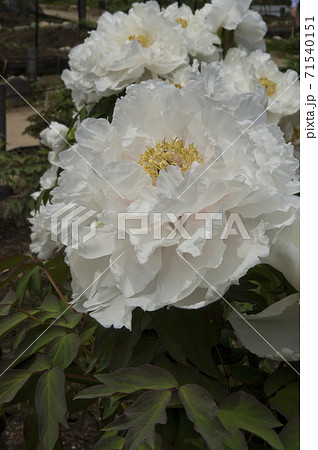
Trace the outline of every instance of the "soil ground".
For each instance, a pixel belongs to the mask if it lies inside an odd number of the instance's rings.
[[[61,426],[61,439],[63,447],[63,450],[91,450],[99,438],[99,433],[93,424],[92,420],[87,415],[81,416],[81,414],[74,414],[67,420],[69,428],[68,430]],[[7,410],[5,417],[6,427],[3,436],[7,449],[0,447],[2,450],[25,450],[23,431],[23,424],[25,417],[25,413],[23,410],[19,411],[15,406]]]

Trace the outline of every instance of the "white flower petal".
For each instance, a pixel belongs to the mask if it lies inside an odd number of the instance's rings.
[[[273,304],[257,314],[241,314],[242,318],[235,312],[230,312],[229,319],[237,336],[243,345],[253,353],[262,358],[268,358],[281,361],[283,358],[291,361],[295,361],[299,360],[300,345],[299,342],[299,294],[293,294]],[[254,327],[257,331],[255,333]]]

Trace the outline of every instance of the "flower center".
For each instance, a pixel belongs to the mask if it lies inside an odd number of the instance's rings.
[[[192,143],[187,147],[182,139],[176,138],[169,142],[168,143],[165,138],[157,143],[156,143],[155,147],[148,146],[145,152],[140,157],[138,163],[152,179],[152,184],[155,185],[160,172],[162,169],[166,170],[169,165],[178,166],[181,168],[182,175],[183,173],[191,168],[192,163],[195,161],[202,163],[203,159],[201,158],[196,146]]]
[[[266,78],[259,78],[258,80],[262,85],[265,89],[268,96],[271,96],[275,94],[276,92],[276,83],[275,83],[271,81]]]
[[[182,28],[187,28],[188,26],[188,21],[185,19],[181,19],[183,18],[179,17],[175,19],[175,23],[176,22],[180,24]]]
[[[142,35],[130,35],[128,39],[131,41],[134,40],[138,41],[143,47],[149,47],[149,40],[146,36]]]

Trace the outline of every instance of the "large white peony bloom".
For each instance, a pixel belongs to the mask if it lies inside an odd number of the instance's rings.
[[[160,10],[158,3],[154,1],[149,1],[145,3],[134,3],[128,14],[117,12],[112,15],[106,12],[99,18],[97,30],[92,32],[85,42],[72,49],[70,53],[70,70],[63,71],[62,78],[68,88],[72,89],[72,97],[78,109],[87,104],[93,104],[102,98],[123,91],[127,85],[149,78],[165,77],[173,71],[188,63],[188,55],[184,36],[179,29],[181,24],[166,18]],[[211,37],[210,41],[212,46],[213,39]]]
[[[227,30],[234,30],[234,40],[240,45],[251,51],[258,49],[265,50],[265,46],[264,37],[267,31],[267,27],[261,16],[255,11],[248,10],[252,0],[211,0],[212,5],[205,5],[204,10],[206,17],[206,21],[208,24],[212,33],[218,33],[220,28],[224,28]]]
[[[68,245],[66,251],[73,278],[74,308],[79,311],[88,312],[104,326],[131,327],[131,310],[138,306],[146,310],[155,310],[169,304],[184,308],[198,308],[216,300],[251,267],[269,255],[271,247],[270,232],[294,221],[298,205],[298,184],[294,177],[298,164],[293,155],[293,147],[285,143],[282,133],[276,125],[255,124],[243,135],[244,124],[250,120],[250,110],[246,105],[251,103],[253,94],[241,95],[243,110],[224,106],[217,97],[206,90],[203,79],[191,81],[181,90],[164,82],[155,83],[151,80],[128,88],[127,95],[116,102],[112,124],[103,119],[86,119],[76,130],[76,149],[83,158],[70,148],[60,154],[62,172],[59,178],[59,186],[53,190],[53,205],[48,207],[46,217],[49,222],[51,215],[70,202],[95,211],[98,222],[95,235],[76,247]],[[204,217],[195,214],[215,213],[219,214],[208,234]],[[118,219],[120,213],[132,213],[137,220],[130,220],[126,227]],[[148,228],[140,235],[143,216],[148,223]],[[231,214],[235,221],[231,226],[227,220]],[[80,235],[89,231],[89,223]],[[77,299],[85,290],[85,295]]]
[[[256,92],[260,85],[264,88],[268,98],[268,121],[277,123],[282,117],[293,115],[299,110],[300,104],[300,87],[297,73],[292,70],[288,70],[284,73],[280,71],[275,63],[267,53],[257,50],[249,54],[244,49],[234,48],[229,50],[225,58],[221,63],[220,78],[220,88],[223,92],[225,97],[231,98],[236,94],[252,92]],[[235,73],[235,78],[232,74]]]

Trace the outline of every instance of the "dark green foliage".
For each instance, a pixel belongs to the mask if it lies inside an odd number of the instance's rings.
[[[33,147],[5,152],[0,152],[0,184],[6,184],[12,187],[14,194],[8,198],[5,208],[3,210],[3,219],[5,220],[13,213],[18,224],[24,224],[26,220],[30,215],[30,211],[34,209],[36,202],[29,194],[36,191],[39,187],[39,180],[41,176],[50,165],[47,159],[48,149],[41,147]]]
[[[284,70],[290,69],[295,70],[300,75],[300,59],[299,55],[300,49],[300,35],[298,32],[296,35],[285,39],[275,40],[271,39],[266,41],[267,52],[276,52],[280,54],[284,58],[286,58],[286,62]]]
[[[50,108],[46,111],[40,111],[41,115],[37,114],[32,115],[27,119],[32,123],[25,129],[24,133],[28,134],[36,138],[38,138],[41,131],[45,129],[49,125],[51,121],[56,121],[64,124],[68,127],[72,121],[72,115],[75,110],[71,95],[71,91],[62,86],[62,87],[56,89],[50,96],[49,100]]]
[[[88,316],[70,311],[64,300],[70,298],[70,293],[66,288],[70,275],[61,255],[44,264],[27,256],[0,259],[2,287],[10,284],[12,289],[0,303],[0,333],[2,337],[15,330],[14,350],[9,359],[1,363],[1,372],[11,367],[0,379],[0,397],[3,408],[16,404],[27,409],[24,432],[27,449],[39,448],[46,449],[61,448],[58,439],[60,426],[67,426],[67,418],[78,411],[87,412],[99,424],[101,433],[95,449],[121,449],[190,450],[222,449],[231,450],[262,449],[295,450],[299,448],[299,433],[297,429],[299,382],[297,374],[284,363],[278,364],[262,360],[239,346],[230,325],[226,319],[228,306],[220,301],[202,309],[189,311],[172,308],[146,313],[138,309],[134,311],[132,331],[103,328]],[[250,297],[249,302],[230,299],[243,310],[250,305],[258,311],[287,293],[291,288],[281,274],[268,266],[262,265],[250,270],[239,286],[262,286],[261,299]],[[56,282],[61,290],[62,299],[55,293]],[[47,270],[53,280],[53,285],[47,281]],[[18,296],[14,293],[23,280]]]

